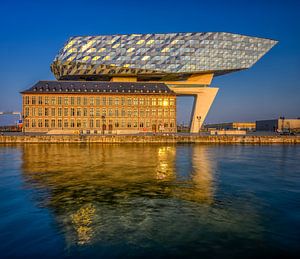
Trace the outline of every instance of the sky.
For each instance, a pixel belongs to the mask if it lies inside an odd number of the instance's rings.
[[[211,85],[219,88],[218,94],[206,119],[206,123],[237,121],[251,121],[281,117],[294,118],[300,117],[300,89],[299,85],[300,67],[300,1],[293,0],[275,1],[245,1],[241,0],[237,1],[203,1],[181,0],[121,1],[117,0],[105,1],[58,1],[54,0],[48,1],[15,1],[0,1],[0,111],[21,111],[21,96],[19,92],[30,87],[39,80],[55,80],[50,70],[50,65],[57,53],[70,36],[114,34],[142,33],[195,32],[229,32],[278,40],[280,42],[251,68],[246,70],[215,77]],[[178,97],[177,119],[179,123],[188,122],[193,100],[189,97]]]

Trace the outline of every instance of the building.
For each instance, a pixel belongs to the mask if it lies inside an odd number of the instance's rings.
[[[145,132],[176,132],[176,94],[162,83],[132,82],[133,83],[115,82],[55,81],[41,81],[23,93],[24,132],[74,133],[88,133],[92,134],[105,133],[115,133],[119,134]]]
[[[254,64],[278,42],[274,40],[221,32],[183,33],[147,34],[110,35],[96,36],[78,36],[70,38],[59,52],[51,65],[51,70],[59,82],[73,82],[84,81],[89,84],[103,85],[105,81],[108,86],[110,82],[121,83],[142,83],[147,88],[151,83],[163,85],[168,88],[178,96],[183,95],[194,96],[194,102],[190,125],[190,132],[198,132],[204,121],[218,91],[217,87],[210,87],[213,77],[249,68]],[[40,119],[35,116],[35,120]]]
[[[213,129],[224,130],[222,129],[229,130],[241,130],[252,131],[256,129],[256,123],[254,122],[231,122],[227,123],[209,124],[208,124],[203,127],[209,129]]]
[[[256,130],[259,131],[286,131],[284,130],[293,131],[300,131],[300,119],[290,119],[281,118],[277,119],[269,120],[264,120],[256,121]]]

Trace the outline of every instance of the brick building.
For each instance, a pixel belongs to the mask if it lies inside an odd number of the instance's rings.
[[[176,132],[176,94],[163,83],[127,82],[105,82],[83,81],[40,81],[29,89],[22,92],[23,102],[24,132],[34,132],[67,133],[71,134],[78,133],[88,133],[92,134],[107,133],[118,133],[122,134],[144,132]]]

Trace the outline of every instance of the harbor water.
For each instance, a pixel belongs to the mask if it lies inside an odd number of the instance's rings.
[[[249,145],[153,144],[25,144],[23,145],[0,145],[0,258],[24,257],[33,258],[47,257],[66,258],[80,257],[84,258],[179,257],[208,257],[213,258],[296,257],[300,256],[300,145]]]

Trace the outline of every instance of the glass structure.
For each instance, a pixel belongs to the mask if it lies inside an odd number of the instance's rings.
[[[57,79],[62,80],[75,80],[79,79],[88,80],[108,80],[114,76],[135,76],[140,80],[183,80],[192,74],[207,73],[213,73],[215,76],[240,70],[249,68],[278,42],[274,40],[247,36],[236,34],[220,32],[208,32],[204,33],[183,33],[149,34],[110,35],[98,36],[84,36],[72,37],[68,40],[55,58],[51,65],[51,69]]]

